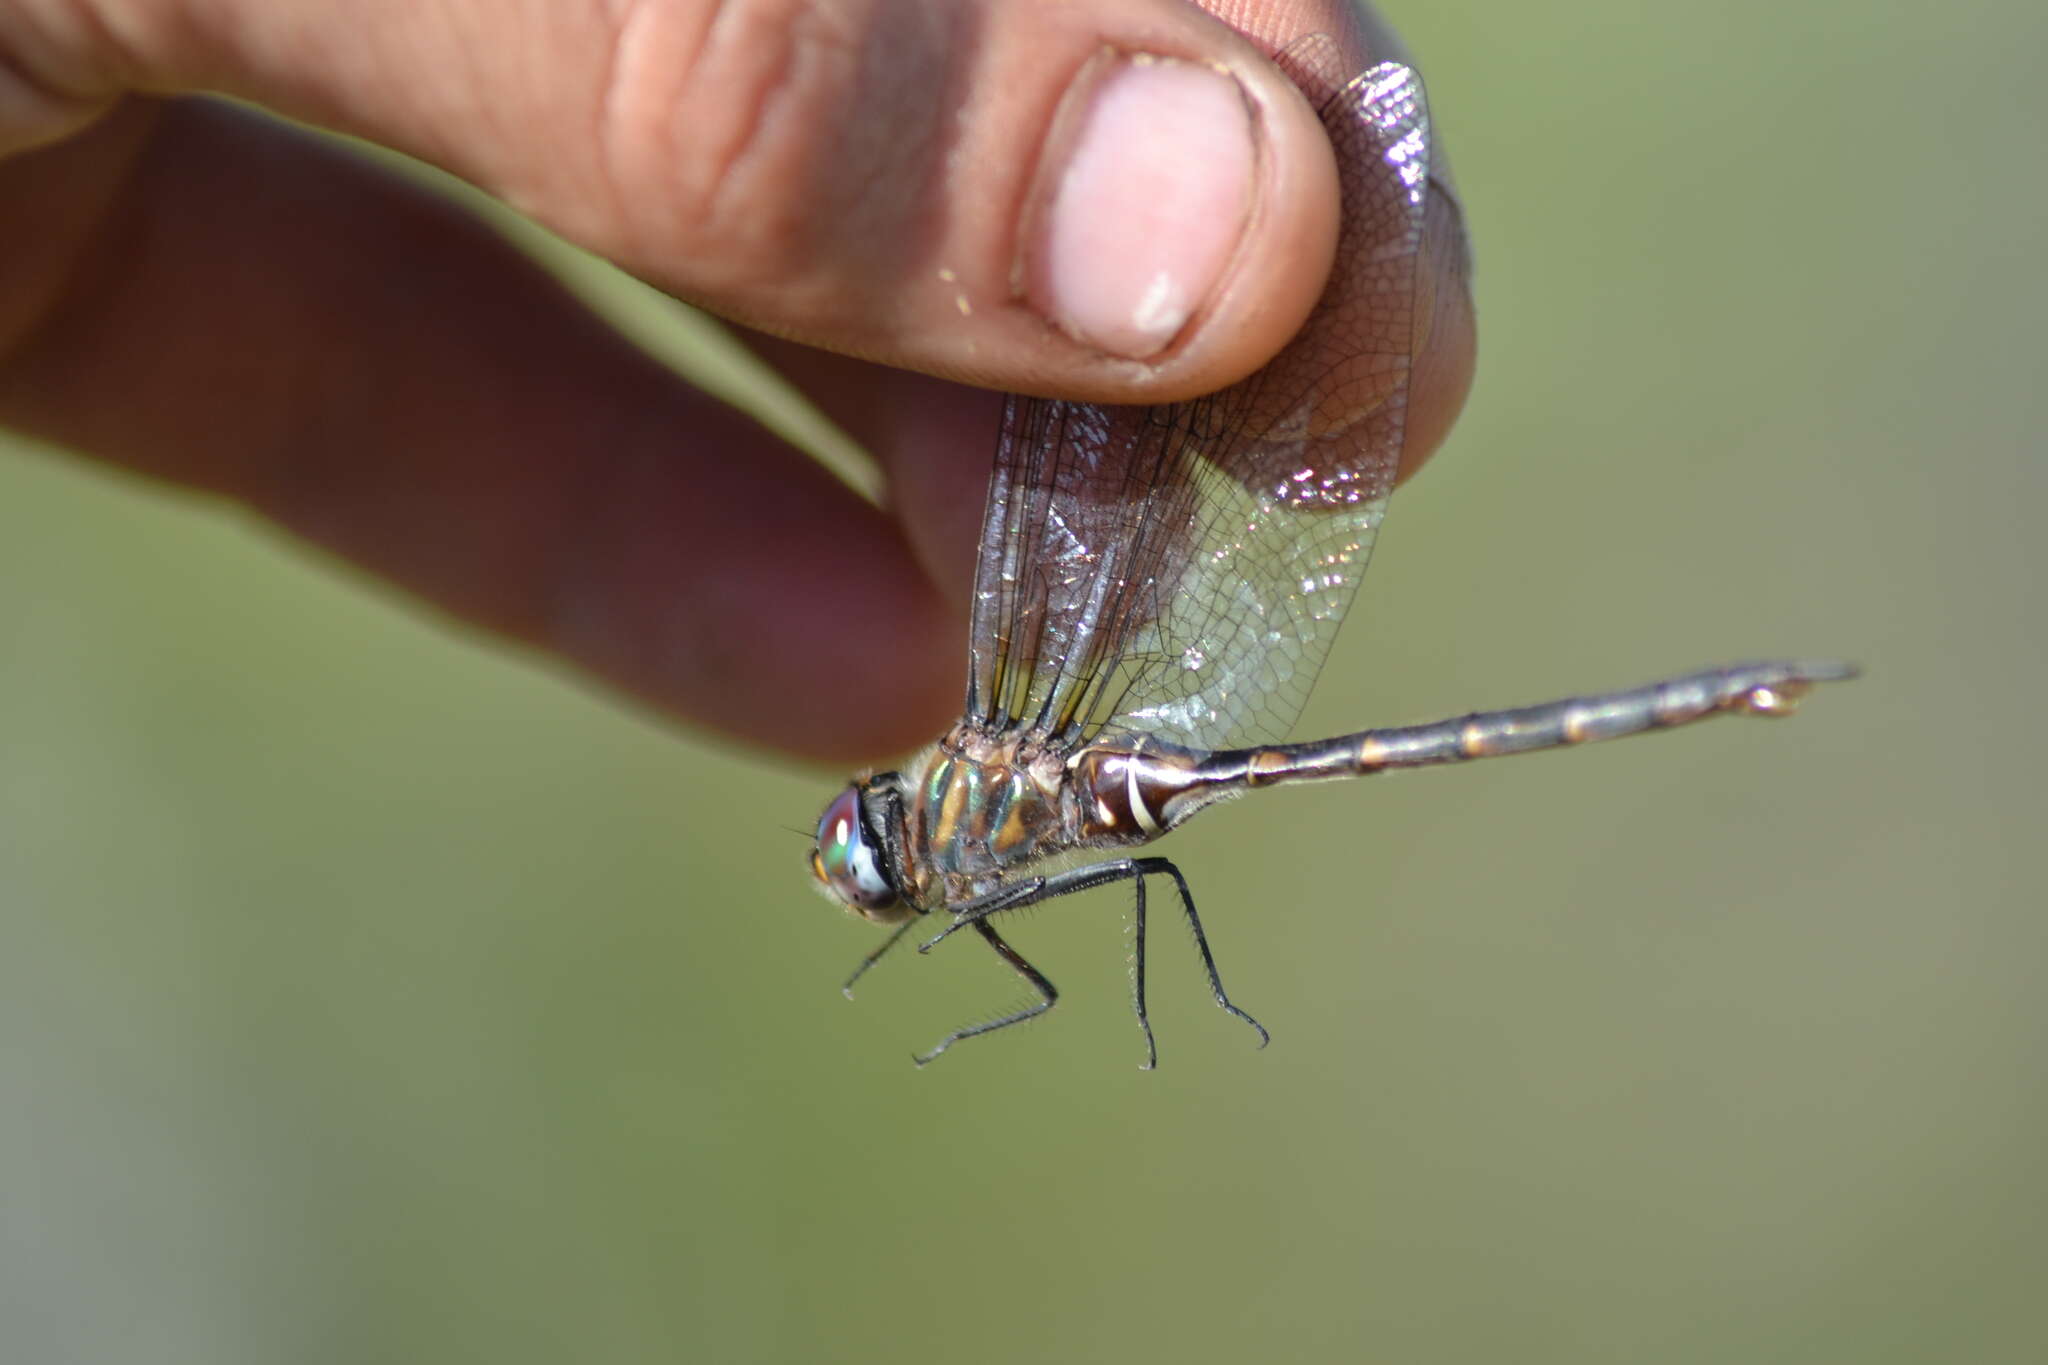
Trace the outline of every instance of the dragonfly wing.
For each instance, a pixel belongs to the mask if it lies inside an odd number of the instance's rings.
[[[1339,86],[1318,74],[1328,54],[1299,44],[1280,60],[1318,102],[1339,163],[1343,213],[1333,275],[1303,329],[1271,363],[1234,387],[1182,404],[1124,408],[1013,396],[1005,408],[977,568],[968,714],[987,723],[1028,725],[1053,735],[1150,734],[1193,748],[1222,748],[1282,736],[1298,715],[1363,572],[1402,451],[1409,374],[1416,340],[1416,275],[1427,186],[1428,125],[1420,78],[1404,65],[1384,63]]]

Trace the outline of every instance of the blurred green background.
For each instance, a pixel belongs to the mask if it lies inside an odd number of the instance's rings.
[[[1999,1361],[2048,1358],[2048,1009],[2041,780],[2043,430],[2043,14],[2014,4],[1593,4],[1399,6],[1466,195],[1480,258],[1481,382],[1452,446],[1396,502],[1371,580],[1303,729],[1332,731],[1541,699],[1737,657],[1841,653],[1870,668],[1786,725],[1727,722],[1621,746],[1267,797],[1206,819],[1179,840],[1235,995],[1274,1029],[1268,1052],[1208,1004],[1183,935],[1162,935],[1154,963],[1163,1070],[1143,1076],[1126,997],[1122,891],[1059,903],[1014,935],[1067,991],[1054,1017],[913,1071],[909,1052],[1017,995],[1000,964],[971,949],[888,962],[849,1005],[836,985],[874,937],[814,897],[796,838],[844,774],[795,770],[678,730],[411,611],[235,516],[24,449],[0,457],[0,1348],[8,1362],[735,1360]]]

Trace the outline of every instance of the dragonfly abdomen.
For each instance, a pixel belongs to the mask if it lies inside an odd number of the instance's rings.
[[[1369,730],[1328,740],[1216,753],[1200,767],[1204,782],[1255,788],[1283,782],[1326,780],[1570,746],[1678,726],[1725,713],[1771,716],[1789,715],[1814,684],[1855,677],[1854,666],[1831,661],[1808,662],[1770,661],[1708,669],[1631,689],[1513,709],[1478,713],[1423,725]]]

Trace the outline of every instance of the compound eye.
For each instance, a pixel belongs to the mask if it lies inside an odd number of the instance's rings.
[[[898,905],[898,891],[891,885],[864,822],[860,787],[847,788],[828,805],[820,821],[812,862],[813,875],[842,903],[870,918],[889,918],[878,915]]]

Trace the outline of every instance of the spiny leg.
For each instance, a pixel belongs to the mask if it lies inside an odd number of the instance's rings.
[[[1042,998],[1037,1004],[993,1020],[955,1030],[926,1053],[914,1057],[915,1064],[921,1068],[928,1064],[958,1041],[987,1033],[1032,1019],[1050,1010],[1058,999],[1058,992],[1048,978],[1019,954],[984,919],[972,921],[973,927],[1009,965],[1029,982]]]
[[[1260,1037],[1260,1048],[1270,1043],[1270,1034],[1256,1019],[1232,1003],[1227,995],[1185,878],[1176,865],[1166,858],[1146,858],[1137,860],[1141,892],[1140,911],[1142,915],[1142,897],[1143,875],[1153,873],[1163,873],[1170,876],[1175,883],[1216,1003],[1228,1013],[1240,1019],[1254,1029]],[[1140,997],[1142,1022],[1142,991]]]
[[[853,998],[853,986],[879,959],[893,948],[910,930],[918,920],[914,916],[897,927],[883,943],[867,954],[859,965],[842,985],[842,993],[849,999]]]
[[[920,953],[926,953],[957,931],[977,924],[997,914],[1142,875],[1141,863],[1164,862],[1160,859],[1135,860],[1122,859],[1081,867],[1049,877],[1039,876],[1002,887],[978,899],[953,908],[951,922],[940,932],[919,946]]]
[[[1136,890],[1134,920],[1134,997],[1136,1014],[1147,1046],[1147,1060],[1141,1066],[1141,1071],[1156,1069],[1157,1059],[1156,1041],[1149,1020],[1146,998],[1146,890],[1144,877],[1140,875],[1134,879]]]
[[[999,889],[976,901],[971,901],[953,910],[951,920],[943,930],[918,946],[919,954],[925,954],[958,930],[977,924],[1002,911],[1034,903],[1052,893],[1046,893],[1047,878],[1035,877]]]
[[[1159,873],[1173,878],[1217,1005],[1255,1029],[1263,1048],[1271,1039],[1263,1025],[1229,1000],[1184,876],[1169,859],[1154,857],[1100,863],[1004,887],[975,902],[957,908],[949,925],[919,948],[925,953],[956,931],[971,926],[981,931],[992,915],[1126,879],[1136,880],[1138,887],[1138,910],[1141,926],[1144,913],[1144,877]],[[1144,997],[1143,936],[1140,928],[1136,1002],[1141,1025],[1148,1041],[1148,1069],[1157,1063]]]

